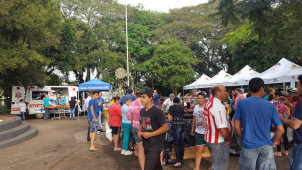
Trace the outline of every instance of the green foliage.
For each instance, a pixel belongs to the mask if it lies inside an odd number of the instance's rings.
[[[175,95],[178,91],[178,90],[188,83],[193,79],[194,71],[192,67],[196,62],[193,56],[194,53],[187,47],[186,47],[184,43],[174,39],[171,39],[166,41],[161,45],[157,47],[152,58],[144,63],[148,66],[150,73],[156,75],[158,79],[156,81],[162,82],[164,86],[169,87]]]
[[[302,24],[301,16],[302,10],[302,2],[297,0],[289,1],[266,0],[260,1],[255,1],[245,0],[241,1],[233,0],[221,0],[219,7],[219,13],[222,19],[222,23],[226,25],[229,24],[237,24],[241,21],[247,21],[252,24],[250,29],[254,30],[254,36],[258,36],[256,44],[265,44],[265,46],[260,48],[263,50],[257,50],[255,55],[262,56],[264,50],[267,51],[266,55],[274,61],[283,57],[287,58],[300,65],[302,64],[302,55],[301,48],[302,36],[301,32]],[[233,49],[239,48],[239,46],[233,47],[232,51],[236,51]],[[258,63],[262,62],[261,57]],[[238,34],[235,31],[234,34]]]
[[[226,34],[222,41],[223,42],[229,46],[227,47],[231,47],[232,50],[235,50],[237,48],[243,48],[245,44],[246,44],[252,41],[256,41],[258,40],[258,36],[253,33],[253,29],[251,24],[245,24],[238,28],[234,31]]]
[[[47,66],[49,60],[45,58],[45,52],[50,46],[54,46],[59,42],[59,38],[61,23],[61,15],[58,7],[55,1],[42,1],[38,0],[33,2],[28,0],[18,1],[5,1],[1,0],[0,3],[1,7],[0,14],[0,75],[0,86],[4,91],[6,96],[11,96],[11,88],[13,85],[28,86],[36,85],[41,86],[45,85]]]
[[[47,76],[46,80],[46,84],[49,86],[58,86],[62,85],[62,80],[58,75],[54,74],[51,74]]]
[[[174,38],[186,43],[187,46],[194,52],[194,56],[197,60],[198,64],[193,68],[199,75],[206,74],[210,76],[214,75],[222,69],[228,67],[228,72],[233,73],[232,56],[230,55],[228,50],[220,40],[223,38],[226,33],[230,32],[234,28],[230,27],[225,27],[221,24],[218,16],[214,15],[217,11],[218,3],[210,3],[206,4],[201,4],[196,6],[190,7],[186,7],[179,9],[170,11],[170,18],[173,22],[169,23],[162,28],[156,30],[157,37],[158,41],[162,42],[170,38]]]

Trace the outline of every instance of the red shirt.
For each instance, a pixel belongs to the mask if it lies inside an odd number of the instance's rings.
[[[110,105],[108,109],[109,117],[109,125],[112,127],[121,127],[122,123],[121,108],[120,106],[114,103]]]
[[[292,95],[287,99],[291,102],[292,102],[292,99],[293,95]],[[300,96],[299,97],[301,101],[302,99],[302,97]]]

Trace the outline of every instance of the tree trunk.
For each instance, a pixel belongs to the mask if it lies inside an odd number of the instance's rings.
[[[152,89],[154,90],[154,78],[152,77],[151,81],[152,85]]]
[[[89,81],[90,81],[90,77],[91,79],[90,74],[91,71],[89,66],[87,69],[86,78],[86,82]]]

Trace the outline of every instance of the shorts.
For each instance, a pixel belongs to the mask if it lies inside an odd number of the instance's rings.
[[[92,119],[89,119],[89,126],[90,132],[97,132],[98,130],[98,122],[96,122]]]
[[[204,134],[202,134],[195,132],[195,145],[198,146],[202,146],[206,144],[204,138]]]
[[[110,127],[112,130],[112,134],[115,135],[119,134],[120,130],[120,127],[111,127],[110,125]]]
[[[134,139],[135,139],[135,143],[139,143],[142,142],[142,138],[140,138],[137,136],[138,130],[139,132],[139,127],[132,127],[132,131]]]

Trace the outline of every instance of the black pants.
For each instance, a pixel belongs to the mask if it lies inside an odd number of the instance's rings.
[[[184,145],[185,131],[185,125],[173,125],[172,128],[173,138],[173,142],[175,149],[176,156],[177,160],[177,162],[179,162],[183,161],[184,153],[184,149],[185,143]]]
[[[90,127],[88,125],[88,131],[87,138],[87,142],[91,141],[90,136]],[[88,122],[88,124],[89,124],[89,123]]]
[[[145,168],[143,169],[148,170],[162,170],[162,168],[160,160],[160,155],[161,151],[152,151],[144,150],[145,154]]]
[[[282,135],[283,139],[284,149],[286,151],[288,151],[288,141],[287,132],[287,128],[288,127],[284,126],[284,134]],[[277,151],[280,152],[281,152],[281,143],[280,141],[280,145],[277,145]]]

